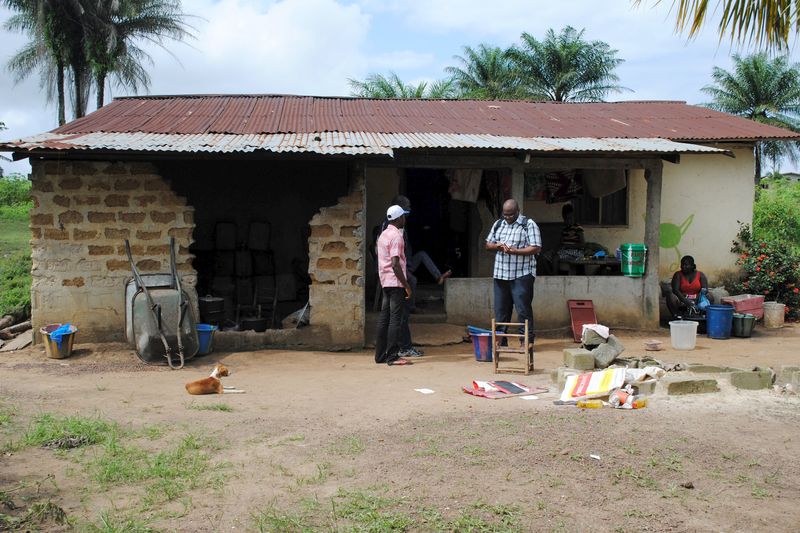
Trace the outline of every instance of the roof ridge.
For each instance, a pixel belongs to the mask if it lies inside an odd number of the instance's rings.
[[[132,95],[115,96],[113,100],[133,100],[137,99],[146,100],[192,99],[213,98],[303,98],[326,100],[342,100],[404,102],[499,102],[545,104],[556,105],[573,105],[660,104],[678,104],[687,105],[687,101],[677,100],[632,100],[585,102],[523,99],[489,99],[461,98],[381,98],[333,95],[309,95],[274,93],[210,93],[206,94],[195,93],[191,94]]]

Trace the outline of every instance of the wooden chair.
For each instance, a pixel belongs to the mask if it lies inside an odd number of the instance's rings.
[[[531,373],[534,369],[534,349],[530,337],[529,323],[526,319],[524,323],[500,323],[492,319],[492,345],[493,351],[494,373],[515,373],[527,375]],[[523,355],[523,367],[501,367],[502,354],[519,354]],[[524,325],[524,333],[498,333],[496,328],[500,326],[511,327],[517,328]],[[523,342],[515,343],[509,340],[508,344],[517,344],[517,347],[507,346],[500,346],[498,342],[503,339],[518,339]]]

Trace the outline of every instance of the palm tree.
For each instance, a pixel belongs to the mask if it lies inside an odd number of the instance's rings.
[[[152,58],[136,44],[137,40],[149,41],[163,47],[166,39],[180,40],[193,36],[185,20],[188,16],[181,11],[181,1],[175,0],[82,0],[87,7],[86,20],[87,37],[86,54],[90,65],[96,92],[97,109],[104,105],[106,79],[111,75],[118,86],[129,88],[135,92],[141,87],[145,89],[149,88],[150,78],[142,63],[152,64]]]
[[[579,31],[567,25],[557,36],[552,29],[548,30],[546,37],[541,43],[528,33],[521,34],[522,46],[513,46],[507,53],[521,81],[522,88],[527,97],[540,100],[589,102],[594,101],[602,101],[609,92],[621,92],[627,89],[617,84],[619,77],[613,72],[624,60],[617,58],[617,50],[611,49],[607,43],[600,41],[587,41],[583,39],[584,30]]]
[[[53,93],[57,94],[58,121],[60,126],[65,123],[65,72],[70,62],[69,48],[81,47],[82,33],[79,29],[80,5],[77,0],[2,0],[3,5],[17,12],[4,25],[6,29],[25,32],[30,35],[32,40],[11,58],[7,65],[8,69],[16,75],[16,81],[20,81],[36,70],[40,71],[42,86],[47,89],[48,100],[52,100]],[[76,94],[81,95],[85,91],[81,88]]]
[[[444,99],[456,97],[455,87],[452,80],[439,80],[432,83],[422,82],[416,85],[405,84],[395,72],[390,72],[388,76],[374,73],[368,75],[365,80],[347,79],[351,89],[351,96],[366,98],[381,98],[420,99],[424,98],[435,99]]]
[[[453,56],[461,63],[460,67],[449,67],[445,69],[452,77],[461,97],[479,99],[513,99],[521,96],[519,79],[506,52],[500,48],[483,44],[474,49],[468,46],[462,47],[464,56]]]
[[[713,11],[721,14],[718,30],[720,40],[729,33],[730,39],[740,44],[751,43],[772,50],[788,50],[790,35],[800,33],[800,0],[718,0]],[[673,0],[672,4],[676,14],[676,31],[683,32],[687,30],[690,38],[695,37],[705,23],[709,12],[709,0]],[[641,4],[643,0],[634,0],[635,5]]]
[[[733,55],[734,71],[730,72],[718,67],[714,68],[712,74],[713,84],[701,89],[713,98],[713,102],[705,105],[717,110],[737,115],[762,123],[789,129],[800,132],[800,65],[790,63],[787,56],[781,56],[770,59],[764,52],[742,58],[738,55]],[[755,144],[755,184],[760,183],[762,164],[766,159],[775,163],[785,156],[796,162],[800,153],[797,142],[766,141]]]

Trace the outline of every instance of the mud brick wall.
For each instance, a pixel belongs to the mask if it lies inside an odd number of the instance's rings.
[[[196,285],[196,273],[192,267],[189,251],[194,225],[194,209],[170,190],[170,186],[158,175],[155,167],[148,163],[32,160],[32,195],[34,207],[31,212],[32,252],[32,317],[34,332],[45,324],[70,322],[79,328],[78,342],[122,341],[125,337],[124,283],[131,273],[124,247],[124,239],[130,239],[134,260],[142,273],[169,272],[169,236],[176,238],[178,269],[186,286]]]
[[[328,334],[331,347],[361,347],[364,343],[364,231],[365,182],[363,168],[357,167],[351,171],[351,185],[349,195],[339,198],[337,205],[322,208],[310,221],[311,234],[309,240],[309,272],[312,282],[310,287],[311,325]]]

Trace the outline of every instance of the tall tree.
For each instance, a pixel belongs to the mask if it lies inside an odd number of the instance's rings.
[[[21,31],[29,35],[31,41],[11,58],[7,66],[21,80],[37,69],[50,100],[57,94],[59,125],[65,123],[65,84],[70,83],[69,95],[72,105],[74,119],[85,115],[93,80],[96,86],[98,107],[103,105],[106,79],[110,76],[119,85],[138,91],[139,87],[147,88],[150,80],[143,63],[152,63],[152,59],[136,44],[146,40],[162,46],[167,39],[182,39],[191,34],[179,0],[0,0],[1,4],[17,12],[6,24],[6,28]]]
[[[677,32],[687,32],[690,38],[696,36],[706,23],[706,19],[719,13],[720,17],[717,30],[721,40],[727,35],[732,41],[741,44],[751,43],[773,51],[783,51],[788,49],[790,38],[800,33],[800,0],[717,0],[712,13],[710,13],[708,0],[672,0],[672,9],[675,13],[676,21],[675,27]],[[634,0],[635,5],[643,4],[643,0]],[[656,0],[654,4],[659,4],[663,0]]]
[[[420,99],[424,98],[439,99],[454,98],[457,94],[452,80],[440,80],[432,83],[422,82],[416,85],[404,83],[395,72],[390,72],[388,76],[374,73],[368,75],[365,80],[347,79],[351,89],[351,96],[366,98],[379,98]]]
[[[0,132],[1,132],[7,129],[4,123],[5,122],[0,121]],[[4,174],[2,167],[0,167],[0,178],[2,178]],[[0,159],[8,161],[10,160],[4,156],[0,156]]]
[[[468,46],[463,46],[463,56],[455,56],[461,65],[456,67],[451,66],[444,69],[452,76],[460,97],[479,99],[514,99],[522,95],[519,79],[509,58],[505,51],[500,48],[484,44],[480,44],[474,49]]]
[[[71,64],[71,50],[82,50],[83,42],[83,34],[80,24],[82,9],[78,0],[1,0],[4,5],[17,13],[5,23],[5,28],[26,33],[31,37],[31,41],[11,58],[7,66],[16,76],[18,82],[39,69],[41,79],[50,100],[56,93],[59,126],[65,123],[65,96],[66,70]],[[82,88],[76,93],[81,96],[86,89]]]
[[[762,123],[785,128],[800,132],[800,65],[790,63],[787,56],[770,58],[764,52],[744,57],[733,55],[734,65],[733,73],[716,66],[712,72],[712,83],[701,90],[711,96],[714,101],[706,105],[711,108],[737,115]],[[796,142],[767,141],[755,144],[755,170],[754,181],[758,185],[762,174],[762,166],[765,160],[772,160],[774,164],[784,156],[796,161],[800,155],[800,150]]]
[[[551,28],[542,42],[527,33],[521,35],[521,45],[510,48],[508,54],[521,80],[522,87],[527,97],[542,100],[587,102],[602,101],[610,92],[621,92],[627,89],[617,84],[619,78],[615,73],[615,68],[625,60],[617,58],[617,50],[611,49],[607,43],[600,41],[587,41],[583,38],[584,30],[579,31],[568,25],[557,35]]]
[[[143,63],[153,64],[152,58],[136,44],[140,41],[155,43],[163,48],[166,40],[182,40],[193,35],[186,21],[188,16],[182,12],[180,0],[82,0],[86,6],[86,53],[93,77],[98,109],[104,105],[106,80],[110,75],[117,86],[129,88],[135,92],[141,88],[149,88],[150,79]]]

